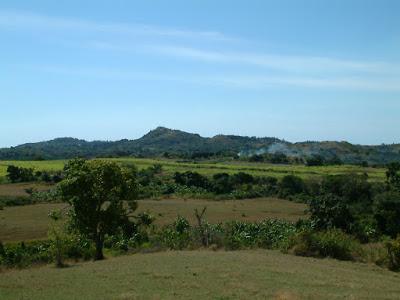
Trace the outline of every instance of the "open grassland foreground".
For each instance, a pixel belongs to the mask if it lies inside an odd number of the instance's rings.
[[[354,173],[359,174],[367,173],[371,181],[383,181],[385,178],[385,168],[375,168],[350,165],[332,166],[316,166],[312,167],[301,165],[280,165],[265,163],[250,163],[230,161],[222,162],[183,162],[167,159],[116,158],[110,158],[105,160],[115,161],[121,164],[133,164],[140,169],[146,168],[155,164],[161,164],[165,172],[169,173],[189,171],[195,171],[204,175],[211,175],[223,172],[230,173],[245,172],[257,176],[271,176],[279,178],[291,174],[296,175],[304,179],[329,175],[346,174],[350,174]],[[32,168],[38,171],[55,171],[62,170],[66,160],[52,160],[48,161],[0,161],[0,183],[5,180],[7,165],[13,165],[28,168]]]
[[[296,203],[285,200],[272,198],[260,199],[231,200],[223,201],[210,201],[198,199],[176,199],[154,200],[140,200],[139,203],[137,213],[144,212],[149,212],[156,218],[155,222],[160,225],[171,224],[176,218],[178,214],[185,217],[194,224],[195,221],[193,213],[194,209],[200,209],[207,205],[207,220],[212,223],[222,222],[230,220],[252,221],[256,221],[268,218],[286,219],[292,221],[307,217],[304,212],[307,207],[303,204]],[[6,207],[0,211],[0,241],[7,242],[40,239],[46,238],[50,222],[48,215],[50,211],[66,207],[66,204],[50,204],[41,204],[11,207]]]
[[[398,274],[371,265],[337,261],[329,259],[322,259],[305,258],[282,254],[276,251],[257,250],[235,251],[220,251],[198,250],[196,251],[176,251],[134,255],[112,258],[98,262],[79,263],[63,269],[47,266],[21,270],[11,270],[0,273],[0,299],[177,299],[384,299],[400,299],[400,278]]]

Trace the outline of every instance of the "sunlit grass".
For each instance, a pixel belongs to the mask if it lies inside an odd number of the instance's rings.
[[[212,201],[197,199],[176,199],[154,200],[142,200],[138,201],[138,209],[135,213],[146,212],[151,213],[155,218],[156,225],[161,225],[170,224],[175,220],[178,215],[186,217],[191,223],[195,224],[194,209],[201,209],[205,206],[207,206],[206,220],[212,223],[224,222],[230,220],[256,221],[268,218],[286,219],[292,221],[307,217],[304,212],[306,208],[305,204],[296,203],[285,200],[273,198],[262,198],[260,199],[255,199],[216,201]],[[48,215],[51,210],[66,208],[66,204],[61,203],[59,204],[40,204],[11,207],[6,207],[0,211],[0,240],[5,242],[40,239],[46,238],[50,222]]]
[[[308,167],[303,165],[277,165],[265,163],[251,163],[231,161],[227,162],[218,162],[214,163],[206,162],[181,162],[173,160],[161,159],[125,158],[111,158],[106,160],[115,161],[122,164],[134,164],[140,169],[148,167],[155,164],[161,164],[165,172],[170,173],[178,171],[182,172],[190,170],[198,172],[204,175],[211,175],[222,172],[231,173],[244,172],[259,176],[273,176],[279,178],[289,174],[297,175],[304,179],[308,178],[319,177],[327,175],[348,174],[360,174],[367,173],[371,181],[382,181],[385,177],[385,168],[375,168],[350,165],[334,166]],[[43,170],[52,171],[61,170],[66,162],[66,160],[55,160],[51,161],[0,161],[0,179],[5,180],[7,165],[13,165],[32,168],[36,170]]]
[[[172,251],[147,254],[137,254],[112,258],[97,262],[76,263],[72,262],[70,268],[58,269],[52,266],[47,266],[22,270],[6,271],[0,274],[0,294],[2,299],[160,299],[399,299],[400,291],[400,279],[397,274],[372,265],[338,261],[330,259],[318,259],[299,257],[266,250],[224,251],[196,250],[198,251]]]

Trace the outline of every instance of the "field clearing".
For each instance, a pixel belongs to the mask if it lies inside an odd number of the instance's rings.
[[[30,189],[30,188],[34,189],[38,191],[45,191],[51,188],[51,185],[47,184],[37,183],[17,183],[13,184],[0,184],[0,196],[26,196],[30,195],[26,192],[26,189]]]
[[[276,251],[255,250],[237,251],[217,251],[201,250],[199,251],[175,251],[146,254],[137,254],[112,258],[103,261],[73,264],[70,268],[56,269],[53,265],[22,270],[13,270],[0,273],[0,294],[2,299],[345,299],[400,299],[400,275],[372,265],[338,261],[329,259],[315,259],[286,255]]]
[[[0,210],[0,241],[4,242],[17,241],[24,241],[42,239],[46,238],[50,223],[50,219],[47,214],[52,210],[60,209],[67,206],[65,204],[37,204],[33,205],[6,207],[2,210]]]
[[[327,175],[348,174],[360,174],[367,173],[371,181],[383,181],[385,178],[385,168],[375,168],[350,165],[334,166],[309,167],[302,165],[280,165],[264,163],[251,163],[231,161],[227,162],[200,162],[196,163],[190,162],[181,162],[173,160],[163,159],[120,158],[108,158],[104,160],[116,161],[121,164],[135,164],[139,169],[146,168],[155,164],[161,164],[165,172],[169,173],[189,171],[195,171],[205,175],[211,175],[222,172],[231,173],[244,172],[259,176],[273,176],[279,178],[291,174],[299,176],[303,178],[316,178]],[[44,171],[53,171],[62,170],[66,160],[55,160],[51,161],[0,161],[0,182],[5,180],[6,172],[7,165],[14,165]]]
[[[215,223],[231,220],[254,221],[261,220],[265,218],[273,218],[286,219],[292,221],[307,217],[304,212],[306,205],[273,198],[265,198],[263,199],[213,201],[193,199],[140,200],[137,213],[147,211],[154,215],[156,219],[156,224],[163,225],[172,223],[178,215],[186,217],[194,224],[195,220],[193,213],[195,208],[201,209],[207,205],[206,219],[210,222]],[[40,204],[12,207],[6,207],[0,211],[0,240],[4,242],[41,239],[46,238],[50,222],[48,214],[51,210],[60,209],[68,206],[60,202],[59,204]]]

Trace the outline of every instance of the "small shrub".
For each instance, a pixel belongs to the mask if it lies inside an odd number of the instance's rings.
[[[320,232],[304,231],[295,236],[292,242],[292,251],[295,255],[317,257],[329,257],[341,260],[354,260],[360,251],[360,245],[351,237],[347,235],[340,230],[336,229],[331,229],[329,230]]]
[[[12,183],[21,182],[28,182],[35,181],[35,177],[33,173],[33,169],[29,168],[18,167],[16,166],[11,165],[7,167],[7,177]]]
[[[31,198],[33,197],[21,196],[0,196],[0,206],[6,207],[13,206],[19,206],[33,204],[34,202],[35,201]]]
[[[233,250],[244,248],[247,248],[255,246],[258,234],[259,227],[256,223],[252,223],[237,221],[233,221],[225,224],[224,229],[225,234],[224,243],[226,249]]]
[[[49,250],[55,262],[56,266],[57,267],[61,267],[65,266],[64,262],[66,251],[67,243],[66,241],[68,240],[66,231],[60,226],[57,224],[58,225],[53,225],[53,226],[50,230],[48,235],[49,235],[50,246]]]
[[[190,225],[187,219],[181,216],[178,216],[175,222],[174,221],[174,226],[177,233],[182,234],[186,232],[190,227]]]
[[[305,192],[305,190],[306,190],[304,181],[300,177],[293,175],[287,175],[282,178],[282,179],[279,186],[279,196],[283,198],[286,198],[292,195],[300,194]]]
[[[347,205],[344,200],[344,199],[333,194],[326,194],[319,197],[312,199],[309,206],[309,211],[311,214],[310,220],[315,224],[316,228],[321,229],[340,228],[348,231],[350,225],[352,221],[352,216]]]
[[[161,244],[170,249],[177,250],[181,250],[188,247],[191,238],[190,225],[187,219],[183,218],[185,217],[178,216],[175,222],[171,225],[163,228],[160,233],[160,240]]]
[[[374,206],[374,216],[377,221],[378,229],[384,234],[386,234],[394,238],[400,233],[400,221],[399,223],[400,215],[400,191],[389,191],[384,193],[380,194],[375,197]]]
[[[272,249],[285,248],[290,237],[295,234],[296,230],[295,224],[282,220],[267,219],[260,222],[253,223],[234,221],[226,223],[224,227],[225,239],[225,247],[232,250],[244,248],[258,247]]]
[[[398,236],[395,240],[389,241],[385,243],[386,248],[388,252],[389,263],[388,266],[390,270],[392,270],[396,271],[400,270],[400,236]]]
[[[389,264],[388,253],[386,246],[386,244],[382,242],[379,242],[375,243],[362,244],[362,249],[363,261],[369,263],[373,263],[379,266],[384,267],[388,267]]]
[[[20,267],[18,268],[26,267],[32,264],[37,263],[46,263],[51,262],[52,259],[49,250],[50,245],[48,241],[33,241],[35,242],[24,243],[26,242],[13,243],[2,245],[0,253],[0,264],[7,267]]]
[[[368,216],[362,216],[358,217],[354,223],[353,222],[351,231],[357,238],[359,240],[363,243],[372,242],[377,241],[379,237],[379,232],[377,223],[375,219],[371,216],[366,215]]]
[[[225,236],[224,229],[222,223],[216,224],[211,224],[204,222],[201,229],[199,226],[192,228],[191,244],[190,246],[195,249],[206,246],[211,247],[215,249],[224,247],[224,234]],[[205,246],[204,240],[205,236],[207,242]]]

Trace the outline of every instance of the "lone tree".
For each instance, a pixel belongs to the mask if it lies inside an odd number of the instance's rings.
[[[132,223],[129,219],[131,213],[136,209],[137,205],[133,199],[135,199],[137,190],[135,169],[121,169],[116,163],[97,160],[91,160],[75,159],[68,162],[64,169],[65,173],[65,178],[59,185],[62,199],[70,204],[72,208],[71,215],[71,219],[73,228],[93,241],[96,249],[95,260],[104,259],[103,252],[104,239],[106,234],[113,234],[121,228],[128,228]],[[129,204],[124,206],[124,200]]]

